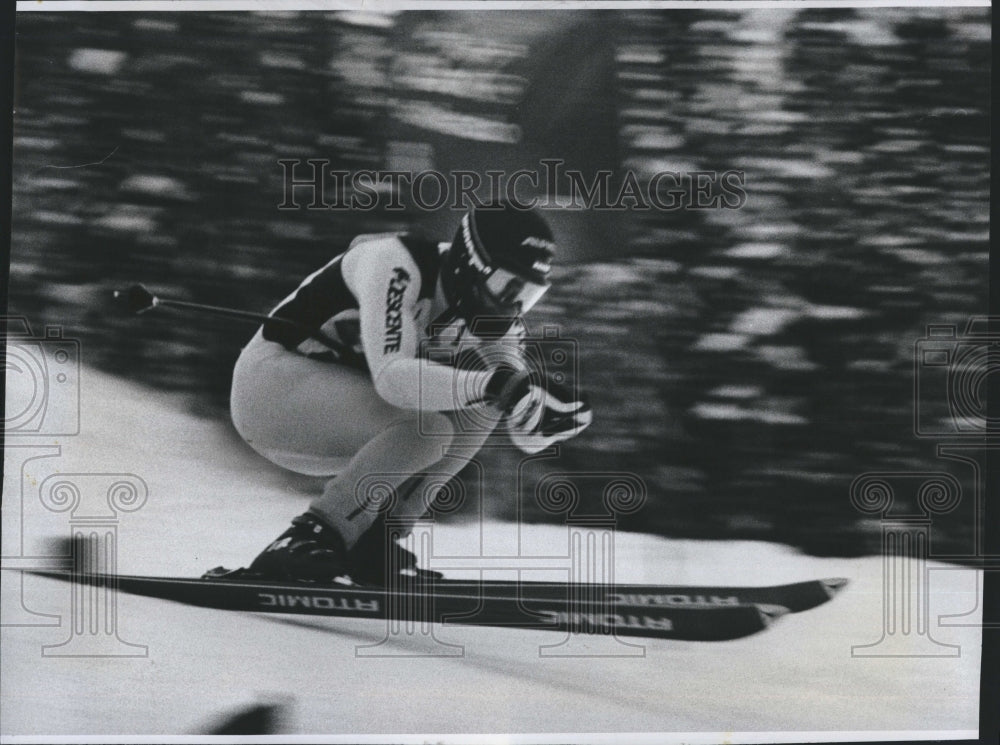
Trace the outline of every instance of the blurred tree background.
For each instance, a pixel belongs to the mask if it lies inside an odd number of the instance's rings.
[[[138,280],[168,297],[267,311],[360,232],[418,228],[448,239],[460,215],[455,210],[279,210],[284,185],[279,159],[326,158],[338,169],[538,170],[541,158],[559,158],[584,173],[633,171],[642,179],[662,171],[744,171],[747,200],[741,209],[600,211],[564,210],[548,212],[562,245],[555,286],[530,317],[534,331],[553,324],[578,345],[581,382],[593,399],[596,420],[589,431],[537,466],[543,470],[635,472],[648,486],[648,502],[621,525],[664,535],[778,540],[818,554],[878,551],[879,523],[850,506],[853,478],[867,471],[955,471],[971,494],[967,473],[913,434],[915,397],[923,383],[913,350],[929,324],[959,324],[986,310],[989,225],[990,10],[874,8],[736,11],[303,13],[19,13],[18,18],[10,313],[27,316],[35,328],[58,323],[83,344],[83,362],[147,384],[190,393],[191,408],[206,416],[225,418],[231,367],[254,329],[228,321],[168,314],[127,317],[111,306],[112,290]],[[935,522],[935,551],[971,554],[972,502],[966,498],[957,511]],[[495,515],[551,520],[534,499],[534,474],[520,495],[492,494],[485,509]],[[515,454],[491,449],[482,458],[496,473],[517,473]],[[945,420],[948,401],[929,395],[921,414]]]

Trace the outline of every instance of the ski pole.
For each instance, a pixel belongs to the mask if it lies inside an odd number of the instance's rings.
[[[262,323],[271,322],[296,328],[300,328],[298,324],[286,319],[273,317],[266,314],[223,307],[159,297],[140,284],[135,284],[126,289],[114,291],[114,298],[122,303],[129,312],[136,314],[141,314],[157,307],[170,307],[212,315],[235,318]]]
[[[307,335],[325,345],[343,359],[349,358],[352,353],[345,345],[331,338],[319,330],[310,328],[291,320],[255,312],[160,297],[154,294],[141,284],[136,283],[123,290],[115,290],[112,296],[130,312],[138,315],[158,307],[165,307],[211,315],[232,318],[293,329]]]

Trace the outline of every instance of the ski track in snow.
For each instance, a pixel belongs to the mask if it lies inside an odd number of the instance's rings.
[[[281,704],[280,731],[301,734],[403,733],[710,732],[802,731],[975,730],[978,717],[980,634],[975,627],[938,627],[938,615],[972,612],[965,621],[977,625],[981,617],[977,572],[931,563],[930,634],[938,643],[958,645],[959,657],[856,658],[850,648],[875,642],[882,636],[882,559],[833,559],[804,556],[785,546],[764,543],[675,540],[636,534],[616,535],[616,578],[620,581],[696,584],[774,584],[821,577],[848,577],[852,582],[830,604],[784,617],[762,634],[734,641],[702,643],[627,638],[643,656],[541,657],[540,647],[559,644],[568,637],[557,632],[434,626],[433,635],[385,641],[385,622],[225,612],[119,594],[117,631],[121,640],[149,647],[146,658],[43,657],[41,648],[69,638],[69,587],[53,580],[26,577],[22,599],[12,572],[3,572],[0,698],[0,734],[9,735],[100,734],[140,735],[205,733],[229,712],[254,703]],[[38,486],[52,473],[134,473],[150,488],[146,505],[119,518],[119,570],[126,573],[195,576],[212,565],[243,566],[308,503],[310,482],[272,467],[235,439],[227,422],[196,418],[184,410],[180,396],[152,391],[84,367],[80,436],[58,439],[59,457],[24,459],[30,448],[9,448],[5,453],[3,523],[5,556],[50,554],[48,538],[67,535],[67,514],[49,512],[38,503]],[[434,527],[434,555],[514,553],[519,543],[525,555],[551,554],[566,546],[566,528],[554,526],[493,525],[445,524]],[[16,626],[27,610],[60,615],[63,626]],[[575,653],[595,654],[614,640],[574,636]],[[925,635],[911,634],[913,652],[940,651]],[[438,642],[461,646],[461,656],[440,656]],[[558,573],[528,572],[525,579],[559,578]],[[18,444],[41,445],[42,437]]]

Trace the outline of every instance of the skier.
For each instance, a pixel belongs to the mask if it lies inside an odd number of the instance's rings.
[[[531,453],[577,435],[590,424],[591,410],[584,398],[531,369],[522,351],[526,330],[520,318],[547,291],[555,245],[549,226],[537,212],[500,204],[467,211],[451,243],[437,243],[413,234],[373,234],[357,236],[345,251],[309,277],[270,314],[298,325],[264,324],[241,353],[234,370],[231,397],[232,418],[237,431],[255,451],[284,468],[312,475],[331,476],[319,498],[251,563],[248,572],[264,578],[383,584],[396,572],[423,579],[438,574],[416,567],[416,557],[388,538],[383,517],[365,486],[369,475],[394,492],[393,518],[410,526],[430,509],[425,472],[431,471],[439,488],[442,476],[453,477],[473,458],[497,426],[505,427],[515,445]]]

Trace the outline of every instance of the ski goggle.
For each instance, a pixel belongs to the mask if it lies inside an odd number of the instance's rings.
[[[506,309],[517,308],[518,312],[523,313],[535,305],[548,289],[549,284],[539,284],[528,280],[504,268],[496,268],[482,281],[482,285],[498,309]]]

